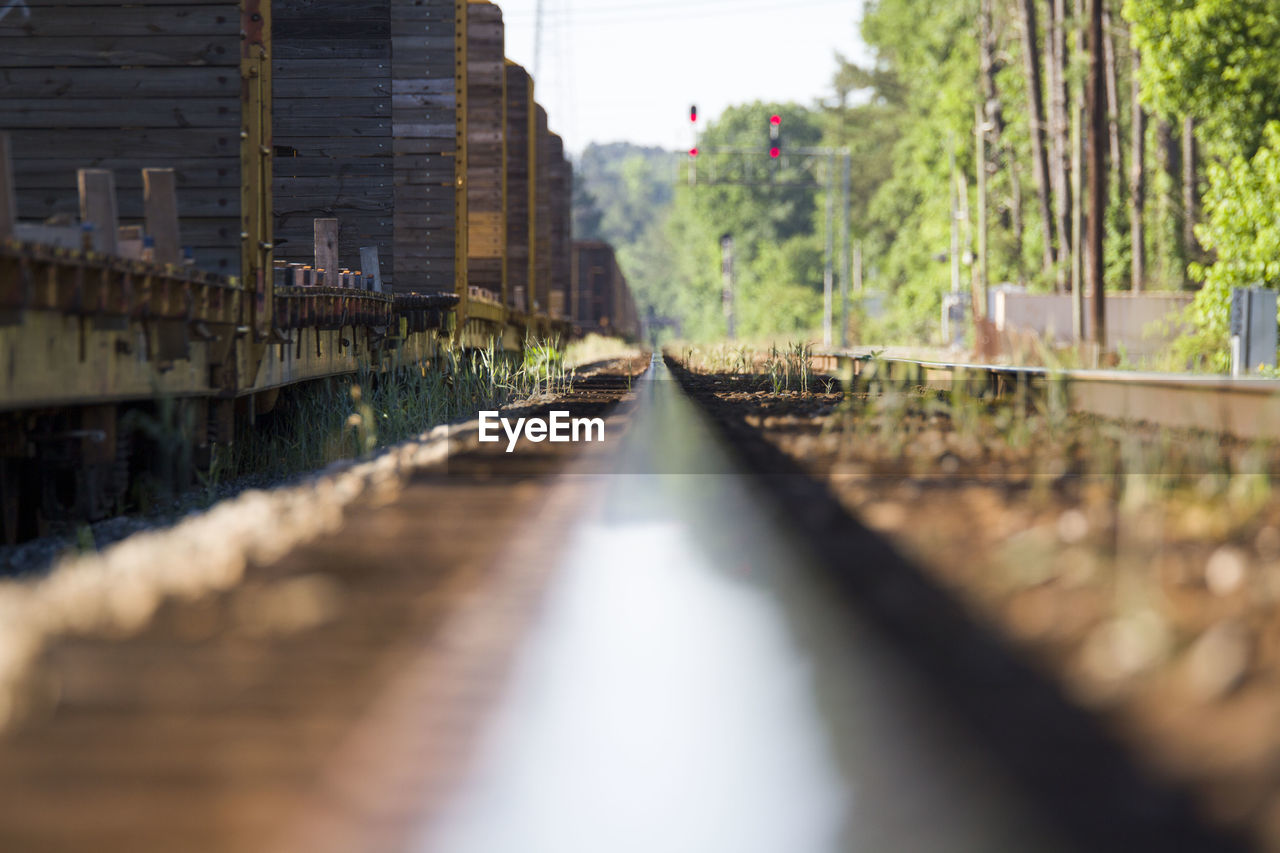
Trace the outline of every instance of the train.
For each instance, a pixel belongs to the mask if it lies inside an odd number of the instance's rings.
[[[517,354],[529,339],[565,340],[590,331],[634,339],[642,333],[629,288],[607,244],[574,242],[571,219],[573,168],[525,69],[506,57],[502,10],[486,0],[127,0],[23,0],[0,11],[0,539],[16,542],[49,517],[101,518],[119,504],[130,450],[120,419],[129,409],[164,399],[186,410],[196,459],[233,440],[238,426],[273,408],[282,389],[327,377],[431,362],[447,349],[490,347]]]

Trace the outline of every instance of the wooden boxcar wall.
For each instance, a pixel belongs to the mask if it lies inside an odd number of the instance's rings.
[[[531,188],[530,177],[531,153],[535,149],[531,144],[530,126],[535,117],[531,109],[533,102],[532,81],[525,69],[513,63],[507,63],[506,70],[507,230],[506,234],[508,295],[510,305],[520,311],[529,311],[531,306],[530,279]]]
[[[533,287],[535,296],[533,301],[535,310],[539,315],[547,315],[550,301],[551,281],[552,204],[551,199],[551,141],[546,110],[540,105],[535,105],[536,119],[535,141],[536,145],[535,174],[536,197],[534,210]]]
[[[570,313],[569,298],[571,286],[571,242],[572,167],[565,157],[563,141],[558,135],[552,134],[550,157],[551,245],[550,257],[551,273],[550,314],[555,319],[567,319]]]
[[[627,338],[638,338],[640,333],[638,318],[638,313],[633,293],[625,276],[621,271],[620,267],[617,267],[617,288],[615,300],[618,307],[617,311],[619,318],[616,325],[616,333]]]
[[[573,243],[573,262],[574,290],[579,294],[576,320],[585,332],[598,331],[607,331],[611,323],[615,282],[619,275],[611,246],[593,240]]]
[[[468,11],[467,151],[468,215],[468,282],[489,291],[495,299],[504,299],[504,275],[506,248],[505,101],[506,81],[504,25],[500,8],[486,0],[471,0]]]
[[[25,5],[10,4],[0,24],[0,130],[11,131],[18,212],[21,219],[44,220],[53,217],[78,218],[77,168],[105,168],[114,172],[121,222],[140,223],[143,217],[141,168],[175,168],[181,243],[192,249],[198,268],[220,274],[239,275],[241,247],[241,5],[213,0],[199,5],[145,0],[89,8],[75,0],[25,0]]]
[[[465,292],[466,229],[457,226],[466,222],[466,196],[465,103],[467,3],[463,0],[391,0],[392,140],[394,188],[393,246],[396,292]]]
[[[336,218],[339,222],[339,262],[346,267],[359,270],[361,247],[378,247],[384,290],[394,287],[393,225],[391,0],[275,0],[273,11],[274,202],[276,259],[311,264],[314,256],[314,218]]]

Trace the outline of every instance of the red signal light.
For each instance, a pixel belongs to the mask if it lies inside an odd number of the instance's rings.
[[[770,117],[770,124],[775,126],[779,126],[781,121],[780,116],[775,114]]]
[[[776,159],[780,157],[780,149],[776,146],[770,148],[770,158]]]
[[[692,147],[689,152],[689,156],[692,158],[698,156],[699,151],[697,147]]]
[[[696,105],[691,105],[689,114],[691,122],[696,123],[698,114]]]

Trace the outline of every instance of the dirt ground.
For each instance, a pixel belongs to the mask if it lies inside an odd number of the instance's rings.
[[[1276,449],[1238,445],[1212,436],[1175,434],[1144,426],[1042,412],[1028,416],[979,404],[940,403],[916,392],[877,399],[843,393],[836,384],[815,376],[805,392],[787,390],[759,375],[718,373],[688,376],[702,401],[720,416],[748,424],[830,490],[851,515],[884,536],[958,598],[977,618],[994,625],[1078,703],[1096,713],[1159,775],[1190,786],[1212,822],[1246,831],[1262,849],[1280,850],[1280,502],[1270,492]]]

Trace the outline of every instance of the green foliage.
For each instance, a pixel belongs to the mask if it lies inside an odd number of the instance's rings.
[[[1127,0],[1123,13],[1132,23],[1133,39],[1143,55],[1142,78],[1144,101],[1171,120],[1188,115],[1199,122],[1198,140],[1210,156],[1203,206],[1207,220],[1195,231],[1203,247],[1216,258],[1210,265],[1191,264],[1191,276],[1204,284],[1187,314],[1197,333],[1179,342],[1178,354],[1211,370],[1228,369],[1227,330],[1230,288],[1262,283],[1273,288],[1280,284],[1280,232],[1274,215],[1280,200],[1280,170],[1277,166],[1280,137],[1276,123],[1280,116],[1280,20],[1274,0]],[[1177,243],[1162,233],[1166,243]]]
[[[575,185],[573,209],[573,228],[576,239],[608,241],[618,247],[637,243],[656,215],[669,205],[672,197],[673,154],[662,149],[637,146],[629,143],[613,143],[608,145],[593,144],[588,146],[575,166]]]
[[[698,158],[698,186],[678,185],[664,240],[673,253],[665,268],[675,292],[670,294],[684,339],[709,340],[725,335],[719,249],[721,237],[729,234],[734,239],[736,320],[738,335],[747,338],[764,338],[810,331],[820,322],[822,274],[818,195],[815,185],[815,158],[793,152],[820,144],[822,133],[815,114],[799,105],[754,103],[730,108],[704,131],[700,145],[708,154]],[[784,157],[774,162],[764,154],[770,115],[781,115]]]
[[[951,155],[962,172],[973,174],[974,92],[977,64],[976,1],[881,0],[866,7],[861,35],[876,57],[872,68],[858,69],[841,59],[834,84],[841,101],[828,111],[832,118],[831,142],[853,148],[861,185],[855,195],[866,201],[853,207],[854,233],[863,239],[868,286],[888,292],[888,314],[875,330],[891,340],[922,342],[936,334],[942,295],[951,287],[949,274]],[[998,225],[1015,208],[1006,179],[998,172],[991,181],[992,280],[1018,279],[1023,260],[1017,246],[1002,237]],[[1011,59],[1000,79],[1010,91],[1018,89],[1017,67]],[[843,89],[860,85],[860,102],[848,107]]]
[[[773,393],[777,394],[787,391],[794,391],[804,394],[808,393],[813,374],[812,369],[812,346],[803,342],[794,342],[784,347],[771,346],[763,362],[764,373],[768,376]]]
[[[780,336],[791,337],[809,333],[821,322],[823,261],[822,249],[814,235],[798,235],[783,243],[764,241],[757,243],[757,255],[737,279],[737,323],[740,336],[747,339],[772,339]]]
[[[951,194],[958,174],[971,225],[961,227],[961,250],[968,258],[976,249],[975,108],[983,90],[978,41],[980,0],[868,0],[859,27],[873,60],[862,66],[837,55],[830,99],[814,108],[756,103],[732,107],[703,132],[697,186],[671,185],[673,162],[625,145],[590,148],[578,173],[585,183],[578,221],[589,233],[613,241],[641,304],[680,337],[699,341],[724,335],[718,241],[725,232],[735,236],[738,327],[742,337],[797,336],[817,327],[821,311],[823,191],[789,184],[813,182],[823,167],[791,157],[772,164],[740,155],[713,155],[713,149],[763,149],[769,112],[783,114],[784,151],[801,146],[846,147],[853,152],[851,224],[863,248],[865,285],[882,296],[888,313],[872,321],[855,305],[856,327],[884,343],[924,343],[936,337],[941,297],[950,287]],[[1221,361],[1223,289],[1258,274],[1273,246],[1269,210],[1277,209],[1263,176],[1273,143],[1259,161],[1266,123],[1280,116],[1280,17],[1274,0],[1125,0],[1123,13],[1130,27],[1116,29],[1118,92],[1130,90],[1130,50],[1138,48],[1145,105],[1178,129],[1184,116],[1196,118],[1205,161],[1227,164],[1207,167],[1206,225],[1200,237],[1215,266],[1195,270],[1209,291],[1196,302],[1200,335],[1186,344],[1213,366]],[[1017,282],[1038,290],[1052,287],[1053,271],[1044,269],[1045,232],[1032,179],[1029,103],[1017,6],[996,3],[993,10],[992,101],[984,106],[999,128],[987,153],[989,282]],[[1143,212],[1148,289],[1184,287],[1187,256],[1197,252],[1183,243],[1182,181],[1177,136],[1164,138],[1160,122],[1152,121],[1145,141],[1147,203]],[[1132,258],[1126,176],[1113,175],[1106,214],[1106,280],[1110,289],[1128,286]],[[1068,76],[1074,99],[1084,64],[1072,18]],[[1124,104],[1115,115],[1127,160],[1131,116]],[[1042,7],[1037,41],[1044,46],[1045,11]],[[964,265],[961,285],[968,289],[973,269]]]
[[[797,104],[755,103],[727,108],[718,120],[707,127],[699,144],[707,153],[699,157],[699,187],[678,187],[675,202],[691,204],[701,219],[716,224],[721,233],[732,234],[737,244],[756,244],[762,241],[781,242],[813,230],[815,210],[814,173],[810,159],[792,151],[820,144],[821,131],[812,112]],[[763,153],[768,139],[769,116],[776,114],[781,118],[784,157],[772,161]],[[745,149],[745,153],[714,154],[715,149]]]
[[[1202,244],[1216,254],[1217,260],[1209,266],[1191,264],[1192,276],[1203,283],[1187,316],[1198,332],[1180,344],[1180,353],[1220,372],[1229,368],[1228,331],[1230,292],[1233,287],[1263,286],[1280,289],[1280,221],[1275,214],[1280,208],[1280,122],[1271,122],[1264,132],[1263,144],[1250,159],[1238,154],[1226,163],[1211,163],[1208,168],[1209,187],[1204,200],[1206,220],[1196,231]]]
[[[725,335],[719,248],[722,234],[731,234],[735,241],[737,327],[740,336],[765,337],[808,332],[819,323],[822,281],[821,214],[812,158],[790,154],[775,163],[763,155],[769,116],[777,112],[782,118],[785,151],[821,144],[823,133],[818,114],[799,105],[758,103],[730,108],[704,131],[700,144],[707,153],[699,159],[699,185],[692,187],[677,177],[672,154],[623,144],[588,147],[579,165],[575,223],[578,238],[601,238],[613,243],[643,313],[652,310],[669,337],[678,335],[691,340],[711,340]],[[715,154],[716,150],[731,149],[747,153]]]
[[[1133,40],[1143,55],[1142,80],[1144,101],[1167,118],[1196,117],[1204,127],[1200,139],[1213,154],[1251,156],[1264,141],[1264,126],[1280,116],[1280,25],[1275,0],[1126,0],[1123,14],[1132,23]]]

